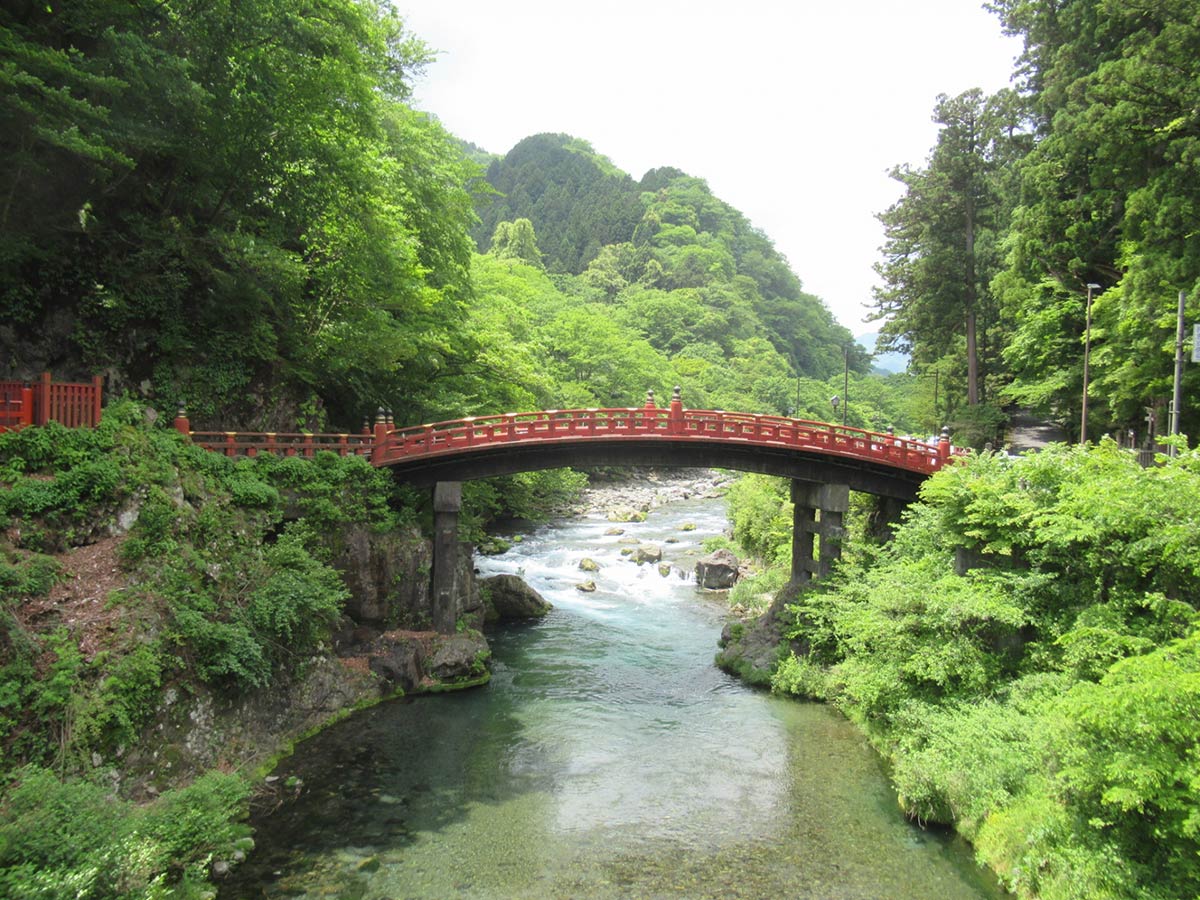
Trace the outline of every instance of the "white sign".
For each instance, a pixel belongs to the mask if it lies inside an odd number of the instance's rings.
[[[1196,363],[1200,363],[1200,324],[1194,324],[1194,331],[1192,357],[1192,362]]]

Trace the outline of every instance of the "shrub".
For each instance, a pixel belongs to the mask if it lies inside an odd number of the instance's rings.
[[[100,786],[84,780],[62,781],[48,770],[28,766],[16,772],[0,807],[0,894],[15,900],[144,900],[169,897],[196,897],[214,856],[232,854],[234,842],[250,832],[240,821],[249,789],[239,777],[212,772],[186,788],[167,793],[144,809],[116,798]]]

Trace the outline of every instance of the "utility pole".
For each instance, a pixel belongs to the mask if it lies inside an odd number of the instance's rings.
[[[843,408],[842,423],[844,427],[847,422],[848,404],[849,406],[848,393],[848,370],[849,344],[844,346],[844,374],[843,397]]]
[[[1083,389],[1081,409],[1081,423],[1080,446],[1087,444],[1087,425],[1089,378],[1090,346],[1092,306],[1092,291],[1100,288],[1100,284],[1088,283],[1086,286],[1087,290],[1086,313],[1085,346],[1083,361]]]
[[[1186,292],[1181,290],[1178,295],[1177,326],[1173,394],[1171,409],[1170,435],[1178,435],[1180,431],[1180,419],[1182,400],[1182,377],[1184,357],[1183,350],[1185,327],[1185,310]],[[1170,446],[1167,451],[1172,458],[1177,452],[1175,446]]]

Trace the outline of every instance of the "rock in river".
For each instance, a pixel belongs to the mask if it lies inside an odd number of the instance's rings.
[[[724,590],[732,587],[738,577],[739,562],[736,556],[729,550],[721,548],[697,561],[695,568],[696,580],[698,585],[704,588],[718,590]]]
[[[516,575],[508,574],[501,574],[480,580],[481,593],[489,598],[490,608],[489,621],[536,618],[546,615],[553,608],[540,594]]]

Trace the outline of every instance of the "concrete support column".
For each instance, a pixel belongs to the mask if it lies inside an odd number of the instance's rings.
[[[829,574],[834,561],[840,557],[844,533],[844,516],[849,507],[849,486],[842,484],[823,484],[793,480],[791,487],[794,516],[793,554],[791,580],[794,585],[806,584],[813,577],[823,577]],[[820,534],[819,559],[814,558],[813,533]],[[816,514],[820,511],[819,521]]]
[[[458,519],[461,508],[462,487],[461,482],[440,482],[434,485],[433,499],[434,519],[433,556],[431,595],[433,624],[436,631],[443,634],[453,634],[456,630],[458,589],[457,581],[459,544],[458,537]]]

